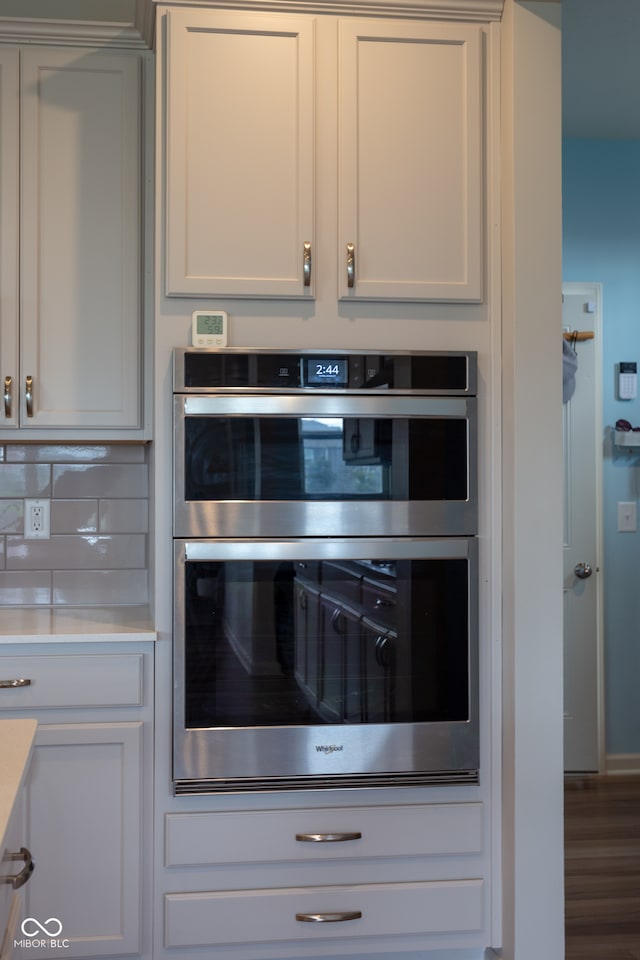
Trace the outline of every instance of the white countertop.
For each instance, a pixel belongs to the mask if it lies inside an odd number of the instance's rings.
[[[155,641],[156,635],[148,607],[131,606],[109,607],[5,607],[0,610],[0,644],[19,643],[64,642]]]
[[[16,799],[22,787],[27,772],[37,725],[36,719],[0,719],[0,852],[4,850],[6,832]]]

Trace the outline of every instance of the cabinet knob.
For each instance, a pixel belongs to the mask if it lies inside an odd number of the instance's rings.
[[[4,407],[4,414],[6,418],[10,418],[12,411],[12,376],[6,376],[4,380],[4,391],[3,395]]]
[[[355,279],[355,249],[353,243],[346,243],[347,259],[347,285],[350,289],[354,287]]]
[[[0,680],[0,689],[12,689],[22,687],[31,686],[31,679],[27,678],[16,678],[12,679]]]
[[[32,418],[33,416],[33,377],[27,374],[25,382],[25,397],[27,417]]]

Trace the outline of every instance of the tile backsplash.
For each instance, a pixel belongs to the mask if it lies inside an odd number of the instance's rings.
[[[147,446],[116,444],[0,444],[0,605],[79,605],[86,606],[143,604],[148,602],[148,545],[149,479]],[[24,498],[50,499],[51,539],[37,540],[24,538]]]

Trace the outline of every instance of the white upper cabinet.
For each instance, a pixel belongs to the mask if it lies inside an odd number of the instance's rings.
[[[302,296],[312,289],[313,211],[314,183],[314,122],[313,19],[172,9],[168,14],[167,206],[166,211],[167,295],[270,296]]]
[[[165,292],[168,296],[336,298],[374,300],[481,301],[483,294],[483,91],[482,24],[252,14],[211,9],[168,8],[167,24],[165,149],[166,153]],[[326,255],[338,260],[338,290],[327,268]],[[337,215],[337,233],[318,236],[320,222],[334,223]],[[337,91],[327,111],[326,90]],[[314,42],[321,26],[322,42]]]
[[[11,114],[3,117],[1,149],[9,155],[10,167],[2,170],[3,211],[8,197],[11,220],[14,197],[20,196],[20,218],[13,228],[13,246],[20,251],[13,275],[2,261],[2,303],[11,306],[1,314],[0,367],[5,396],[0,423],[0,437],[7,426],[36,433],[42,428],[59,439],[101,437],[109,430],[114,438],[139,436],[143,427],[142,372],[141,143],[141,58],[133,54],[76,48],[54,48],[33,46],[3,52],[13,66],[10,80],[2,67],[2,96],[9,86]],[[11,257],[3,241],[2,258]]]
[[[345,20],[340,23],[339,141],[340,145],[339,259],[340,296],[379,299],[475,301],[482,300],[483,240],[482,213],[482,82],[480,30],[474,25]]]

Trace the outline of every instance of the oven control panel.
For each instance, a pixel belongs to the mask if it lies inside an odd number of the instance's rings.
[[[249,352],[241,350],[208,350],[177,348],[174,352],[174,392],[199,392],[242,389],[252,391],[290,392],[299,391],[348,392],[391,391],[445,395],[475,395],[477,382],[477,359],[475,352],[428,352],[405,354],[392,352],[365,354],[347,351],[333,352],[324,350],[299,352],[270,350]]]

